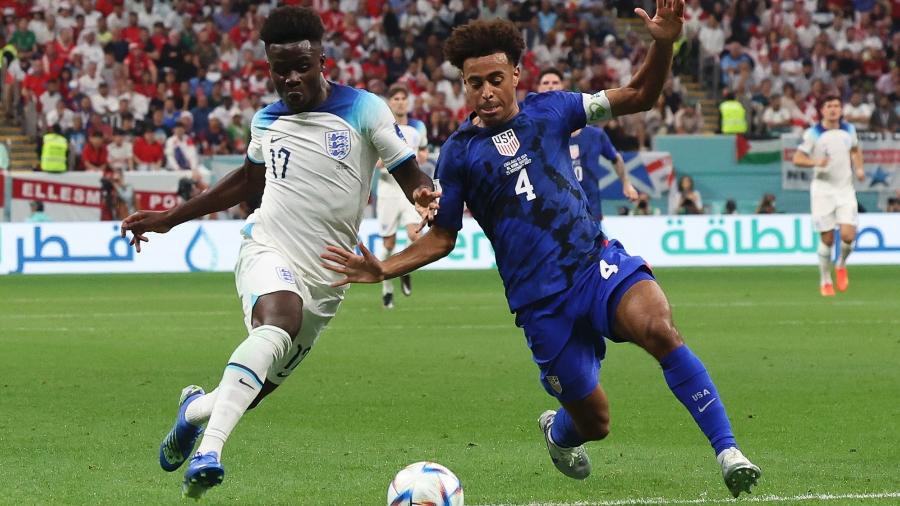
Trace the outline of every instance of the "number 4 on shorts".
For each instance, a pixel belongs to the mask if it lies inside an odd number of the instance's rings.
[[[599,263],[600,268],[600,272],[603,279],[609,279],[611,275],[618,272],[618,266],[613,264],[613,265],[608,264],[606,261],[601,259]]]

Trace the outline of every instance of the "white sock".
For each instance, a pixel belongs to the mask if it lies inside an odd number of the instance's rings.
[[[382,282],[383,288],[383,295],[393,294],[394,288],[393,279],[386,279]],[[382,260],[385,260],[392,255],[392,250],[385,250],[382,256]]]
[[[185,412],[185,417],[188,422],[196,426],[202,425],[206,423],[210,416],[218,395],[218,387],[197,399],[191,402]]]
[[[223,374],[209,420],[197,452],[203,454],[213,451],[221,455],[224,444],[241,417],[258,394],[263,385],[270,366],[285,355],[291,347],[292,339],[285,330],[269,325],[263,325],[252,330],[246,340],[238,346],[231,356]]]
[[[846,266],[846,262],[847,258],[853,249],[853,243],[843,242],[842,240],[840,247],[840,258],[837,266],[842,268]]]
[[[832,283],[831,272],[833,264],[831,258],[832,248],[826,245],[820,240],[817,251],[819,260],[820,278],[820,283],[823,285]]]

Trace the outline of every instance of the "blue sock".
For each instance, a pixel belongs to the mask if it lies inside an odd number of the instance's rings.
[[[557,412],[552,423],[550,431],[551,438],[556,445],[565,448],[572,448],[583,444],[585,440],[578,432],[571,418],[565,409],[561,407]]]
[[[709,440],[717,455],[724,449],[737,446],[723,403],[704,365],[691,351],[687,346],[683,345],[665,357],[661,362],[666,382],[673,393],[689,411],[699,427]]]

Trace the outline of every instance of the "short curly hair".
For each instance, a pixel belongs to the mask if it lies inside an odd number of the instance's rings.
[[[307,40],[311,42],[321,42],[324,34],[324,26],[320,17],[316,11],[308,7],[283,6],[275,9],[269,14],[260,31],[260,38],[268,46],[272,44],[283,44]]]
[[[470,22],[453,30],[444,47],[445,58],[461,70],[466,59],[487,56],[500,52],[505,53],[511,65],[517,66],[525,47],[525,42],[520,32],[513,23],[507,20],[498,19],[489,21],[479,20]]]

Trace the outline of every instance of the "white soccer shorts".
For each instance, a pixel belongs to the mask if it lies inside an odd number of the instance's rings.
[[[235,270],[235,280],[244,315],[244,321],[249,333],[252,328],[252,313],[253,307],[258,298],[264,295],[279,291],[288,291],[298,294],[303,302],[301,329],[287,354],[271,366],[267,374],[267,380],[280,385],[307,355],[338,309],[341,300],[333,295],[304,282],[281,253],[273,248],[262,245],[249,238],[244,237]]]
[[[417,225],[421,220],[420,216],[413,205],[404,198],[377,198],[376,212],[379,223],[381,237],[388,237],[396,234],[400,226]]]
[[[833,230],[839,225],[858,225],[858,206],[855,193],[814,192],[811,195],[811,214],[814,227],[818,232],[825,232]]]

